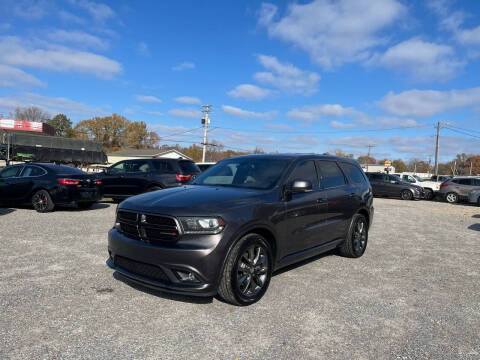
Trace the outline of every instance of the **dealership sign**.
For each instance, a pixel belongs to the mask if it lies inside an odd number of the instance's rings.
[[[36,122],[20,120],[6,119],[0,119],[0,129],[9,130],[23,131],[43,133],[51,135],[55,134],[54,133],[54,129],[50,125],[40,122]]]

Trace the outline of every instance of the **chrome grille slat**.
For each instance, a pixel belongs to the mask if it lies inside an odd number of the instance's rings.
[[[176,241],[180,235],[180,230],[175,219],[168,217],[159,215],[145,214],[134,212],[120,210],[117,215],[117,221],[120,225],[120,231],[129,237],[154,245],[160,245]]]

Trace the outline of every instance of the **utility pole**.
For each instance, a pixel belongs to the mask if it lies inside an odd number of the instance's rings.
[[[435,176],[439,177],[438,176],[438,162],[439,144],[440,126],[440,122],[437,122],[437,130],[436,137],[435,156]]]
[[[202,119],[202,123],[204,126],[204,130],[203,145],[203,149],[202,162],[205,162],[206,158],[207,135],[207,131],[208,125],[210,122],[209,114],[211,111],[210,107],[213,105],[208,104],[206,105],[202,105],[203,110],[202,111],[205,115],[206,116]]]
[[[369,163],[371,151],[372,146],[373,147],[375,147],[375,145],[373,145],[369,144],[368,146],[367,144],[368,149],[367,160],[367,173],[369,169]]]
[[[470,177],[472,175],[472,171],[473,163],[471,160],[470,167]]]

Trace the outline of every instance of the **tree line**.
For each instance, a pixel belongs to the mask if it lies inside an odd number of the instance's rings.
[[[38,121],[47,123],[55,129],[55,136],[92,140],[103,143],[104,151],[109,152],[119,150],[126,147],[138,149],[157,148],[161,151],[171,149],[176,149],[196,161],[202,161],[203,146],[195,144],[185,147],[178,145],[172,146],[160,145],[161,138],[156,132],[148,130],[147,124],[142,121],[132,121],[123,116],[117,114],[101,117],[94,117],[90,119],[80,121],[74,126],[69,118],[64,114],[58,114],[52,117],[45,111],[35,106],[17,108],[11,116],[18,120]],[[443,175],[461,175],[480,174],[480,155],[460,153],[450,161],[439,163],[438,172]],[[415,158],[406,162],[401,159],[390,159],[396,172],[405,172],[432,173],[436,170],[431,162]],[[258,147],[251,151],[235,151],[227,148],[219,142],[213,141],[207,148],[207,161],[216,162],[225,158],[252,153],[263,153],[264,151]],[[371,156],[358,156],[357,161],[361,164],[378,164],[383,165],[386,159],[376,159]],[[354,154],[346,153],[339,148],[325,154],[350,158],[354,158]]]

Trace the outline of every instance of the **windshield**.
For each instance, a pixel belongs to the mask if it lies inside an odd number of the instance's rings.
[[[233,158],[235,159],[225,160],[210,168],[197,178],[192,184],[197,185],[227,186],[257,189],[268,189],[275,186],[290,160],[278,159]]]
[[[424,180],[417,175],[413,175],[413,176],[417,181],[421,182],[426,181]]]

